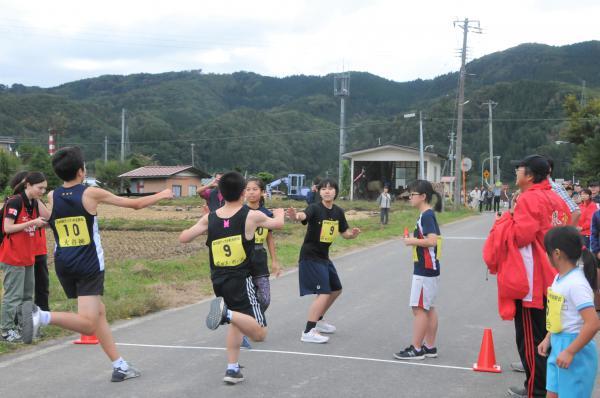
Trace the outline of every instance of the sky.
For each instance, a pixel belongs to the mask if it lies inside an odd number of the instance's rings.
[[[469,60],[527,42],[561,45],[600,39],[596,21],[600,11],[600,0],[508,0],[501,2],[462,0],[453,1],[353,0],[238,0],[204,1],[75,0],[31,1],[0,0],[0,84],[50,87],[77,80],[108,74],[154,73],[201,69],[206,73],[229,73],[242,70],[277,77],[301,74],[318,75],[344,71],[365,71],[396,81],[427,79],[460,69],[458,53],[462,44],[462,30],[453,26],[454,20],[479,20],[482,34],[468,34]]]

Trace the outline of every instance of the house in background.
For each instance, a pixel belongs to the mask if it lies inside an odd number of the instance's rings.
[[[375,199],[382,190],[384,185],[388,186],[393,193],[398,194],[402,193],[410,182],[418,178],[419,162],[419,149],[411,147],[393,144],[389,144],[346,153],[342,156],[350,161],[350,174],[352,178],[350,182],[350,199]],[[424,151],[424,159],[425,179],[433,183],[441,182],[442,164],[446,158],[434,152]]]
[[[201,184],[201,179],[210,177],[210,175],[192,166],[146,166],[135,169],[119,176],[130,181],[130,189],[131,193],[142,194],[150,194],[159,192],[165,189],[172,189],[175,197],[191,196],[195,196],[197,189]]]
[[[8,152],[12,152],[16,143],[15,139],[11,137],[4,136],[0,136],[0,149]]]

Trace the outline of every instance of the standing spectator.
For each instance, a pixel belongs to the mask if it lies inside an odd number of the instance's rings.
[[[499,212],[500,210],[500,203],[502,190],[502,186],[500,182],[497,182],[493,188],[493,211],[495,212]]]
[[[480,193],[479,187],[477,186],[475,186],[469,195],[470,199],[470,204],[473,209],[476,209],[479,203]]]
[[[583,189],[581,193],[581,203],[580,205],[581,215],[578,222],[577,228],[582,236],[586,247],[590,247],[590,241],[591,227],[592,219],[594,214],[600,207],[597,203],[593,202],[591,197],[592,193],[590,189]]]
[[[312,204],[313,203],[317,203],[319,199],[318,194],[318,189],[317,187],[320,183],[321,179],[317,176],[313,181],[313,183],[311,187],[311,189],[307,194],[306,201],[308,205]]]
[[[594,181],[589,183],[589,189],[591,190],[592,194],[592,199],[595,203],[599,203],[600,205],[600,184],[598,181]]]
[[[35,256],[34,271],[34,284],[35,288],[34,303],[42,309],[49,312],[49,276],[47,264],[47,255],[46,234],[45,227],[36,229],[35,234],[36,243],[34,245]],[[11,180],[9,185],[13,190],[20,184],[24,182],[28,174],[28,171],[23,171],[16,174]]]
[[[565,188],[565,189],[570,198],[573,199],[574,193],[574,191],[573,186],[569,185],[568,184]]]
[[[485,186],[482,186],[480,191],[479,204],[479,212],[481,212],[483,211],[483,207],[486,201],[487,195],[487,188],[486,190]]]
[[[492,204],[494,196],[494,194],[492,188],[493,187],[488,187],[488,188],[486,191],[486,211],[492,211]]]
[[[383,192],[380,195],[377,200],[377,202],[380,208],[380,221],[382,225],[387,225],[389,218],[389,212],[391,205],[392,198],[391,197],[388,186],[384,186]]]
[[[544,236],[553,226],[566,225],[570,222],[570,213],[568,208],[558,195],[552,191],[548,178],[549,166],[546,159],[538,155],[530,155],[517,163],[516,174],[516,183],[521,190],[512,213],[504,213],[501,218],[511,218],[507,228],[506,239],[517,244],[526,272],[528,292],[522,299],[514,300],[514,318],[517,346],[526,376],[524,388],[510,387],[509,392],[511,396],[523,397],[546,396],[546,358],[535,352],[535,348],[543,341],[546,335],[546,294],[548,287],[552,284],[556,271],[549,262],[544,247]]]
[[[578,183],[577,182],[574,186],[574,192],[572,197],[573,201],[577,204],[579,204],[581,200],[580,197],[580,196],[582,189],[581,185]]]
[[[547,159],[550,169],[548,176],[548,180],[551,186],[553,191],[558,194],[561,199],[565,202],[569,209],[571,213],[571,225],[577,226],[578,221],[581,214],[580,210],[577,204],[573,201],[564,188],[561,184],[558,184],[553,181],[552,176],[553,171],[554,167],[554,163],[552,159],[547,157]]]
[[[31,172],[15,187],[13,196],[7,201],[2,213],[2,229],[5,235],[0,246],[0,268],[4,273],[3,285],[4,291],[0,319],[1,337],[8,342],[17,342],[22,340],[19,330],[15,321],[18,307],[26,301],[33,301],[34,281],[34,273],[36,234],[36,229],[44,227],[46,223],[45,219],[50,218],[50,213],[44,205],[39,203],[38,199],[42,197],[46,190],[47,184],[45,176],[38,172]]]
[[[600,209],[594,213],[591,223],[590,246],[590,251],[595,255],[596,259],[600,261]],[[597,311],[600,311],[600,293],[597,289],[595,292],[595,306]],[[600,283],[600,271],[597,277]]]
[[[502,207],[510,208],[510,195],[508,191],[508,187],[507,186],[503,186],[501,197],[501,198]]]
[[[206,185],[200,186],[197,190],[198,195],[205,199],[210,212],[214,212],[219,208],[223,206],[225,202],[223,196],[219,190],[218,183],[223,173],[216,173],[214,179],[210,183]]]

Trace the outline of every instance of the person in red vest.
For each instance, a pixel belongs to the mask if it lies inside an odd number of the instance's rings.
[[[582,236],[586,247],[590,248],[590,240],[592,219],[595,212],[600,209],[600,205],[594,202],[592,198],[592,191],[589,189],[583,189],[581,192],[581,202],[579,206],[581,211],[581,216],[578,221],[577,228]]]
[[[546,290],[552,283],[557,272],[550,264],[545,252],[544,241],[545,234],[553,227],[569,225],[571,221],[571,212],[563,200],[553,191],[548,178],[550,167],[547,160],[539,155],[531,155],[516,163],[516,184],[521,192],[511,213],[505,213],[496,219],[508,218],[509,224],[506,228],[506,237],[515,241],[522,258],[529,287],[526,295],[514,301],[516,309],[514,319],[517,346],[526,376],[524,387],[510,387],[508,391],[511,396],[520,397],[546,397],[546,359],[534,350],[546,336]]]
[[[0,268],[4,273],[3,286],[4,290],[0,320],[1,337],[8,342],[21,342],[21,336],[15,321],[19,305],[27,301],[33,301],[34,281],[34,272],[36,237],[37,229],[45,226],[50,213],[44,205],[39,200],[45,193],[47,186],[46,178],[41,172],[29,172],[25,177],[14,189],[14,195],[7,200],[2,212],[2,230],[4,237],[0,246]]]

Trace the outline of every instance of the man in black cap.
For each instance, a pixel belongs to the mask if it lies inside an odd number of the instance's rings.
[[[589,188],[592,192],[592,200],[596,203],[600,204],[600,184],[598,181],[594,181],[589,183]]]
[[[507,228],[507,239],[514,239],[519,249],[525,269],[529,291],[523,298],[514,301],[515,310],[514,319],[517,348],[527,376],[523,387],[510,387],[508,391],[512,397],[546,397],[546,358],[539,355],[535,349],[546,336],[546,291],[553,281],[556,271],[549,262],[544,247],[544,237],[547,231],[556,225],[568,225],[570,221],[570,212],[568,207],[551,188],[548,178],[550,168],[546,159],[539,155],[531,155],[515,163],[516,169],[516,182],[521,192],[511,213],[504,213],[502,217],[510,217],[512,221]]]

